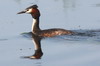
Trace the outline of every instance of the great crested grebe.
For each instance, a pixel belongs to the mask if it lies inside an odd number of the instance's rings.
[[[41,30],[39,26],[39,22],[40,12],[37,8],[39,7],[37,5],[33,5],[29,7],[25,9],[25,10],[18,13],[17,14],[27,13],[32,15],[33,18],[32,31],[33,34],[41,37],[51,37],[59,35],[69,35],[75,33],[73,32],[68,30],[62,29],[57,29],[59,28],[55,29],[51,29]]]

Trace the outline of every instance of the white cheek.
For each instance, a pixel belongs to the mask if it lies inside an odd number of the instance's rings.
[[[31,13],[32,11],[32,9],[30,9],[25,13]]]

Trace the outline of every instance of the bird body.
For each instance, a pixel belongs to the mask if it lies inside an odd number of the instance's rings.
[[[41,30],[39,26],[40,10],[39,12],[38,7],[37,5],[33,5],[27,8],[23,11],[22,11],[17,14],[27,13],[32,15],[33,20],[32,29],[32,33],[35,35],[42,37],[51,37],[61,35],[69,35],[75,33],[69,30],[61,29],[58,28],[52,29]]]

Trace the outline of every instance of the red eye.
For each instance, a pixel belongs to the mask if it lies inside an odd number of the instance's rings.
[[[29,9],[26,10],[29,11]]]

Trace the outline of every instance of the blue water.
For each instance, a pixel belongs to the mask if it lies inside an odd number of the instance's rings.
[[[0,66],[52,66],[50,65],[57,66],[100,66],[100,23],[100,1],[98,0],[55,0],[43,0],[45,1],[39,0],[2,0],[0,3],[0,27]],[[70,35],[66,35],[49,38],[46,38],[41,41],[42,49],[42,50],[44,54],[41,59],[37,60],[25,59],[19,58],[22,56],[29,56],[34,54],[34,45],[31,38],[31,35],[26,35],[28,34],[22,35],[22,33],[26,32],[30,32],[31,28],[32,20],[31,16],[28,14],[17,15],[17,12],[24,10],[24,9],[33,4],[37,4],[41,13],[40,24],[41,29],[58,28],[62,28],[74,31],[80,34]]]

